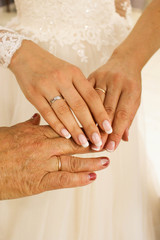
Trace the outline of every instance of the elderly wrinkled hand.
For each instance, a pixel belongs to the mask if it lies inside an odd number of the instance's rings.
[[[33,118],[23,123],[21,123],[11,127],[0,127],[0,143],[1,147],[0,152],[0,200],[18,198],[37,194],[49,190],[82,186],[89,184],[96,179],[96,175],[94,171],[103,169],[108,166],[109,162],[108,158],[81,158],[67,155],[70,154],[88,152],[89,150],[79,146],[72,140],[68,140],[58,136],[50,126],[39,126],[40,118],[39,114],[35,114]]]

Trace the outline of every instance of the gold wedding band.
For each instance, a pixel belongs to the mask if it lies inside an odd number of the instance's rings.
[[[57,156],[58,164],[58,171],[62,171],[62,165],[60,156]]]
[[[103,92],[105,95],[106,91],[104,89],[100,88],[96,87],[98,88],[95,88],[95,90],[99,90]]]

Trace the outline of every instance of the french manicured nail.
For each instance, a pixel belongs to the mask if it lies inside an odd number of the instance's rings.
[[[100,160],[102,161],[101,162],[102,166],[107,166],[109,163],[109,159],[105,158]]]
[[[36,118],[36,117],[40,114],[36,113],[32,116],[31,120],[32,119]]]
[[[87,176],[89,176],[89,180],[91,181],[95,180],[97,176],[96,175],[95,173],[91,173]]]
[[[79,140],[81,144],[84,148],[87,148],[89,146],[89,142],[88,142],[86,137],[82,134],[81,133],[78,137]]]
[[[113,130],[112,129],[111,125],[108,120],[105,120],[102,125],[103,125],[103,127],[105,131],[107,134],[111,134]]]
[[[71,134],[69,133],[67,129],[62,129],[61,132],[63,136],[67,139],[71,138]]]
[[[99,147],[94,146],[90,148],[95,151],[100,151],[100,147]]]
[[[92,139],[94,143],[97,147],[100,147],[102,145],[102,141],[98,133],[93,133],[92,135]]]
[[[114,141],[110,141],[107,145],[106,150],[109,152],[113,152],[115,149],[115,142]]]

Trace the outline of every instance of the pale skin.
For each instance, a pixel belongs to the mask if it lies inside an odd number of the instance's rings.
[[[67,135],[64,137],[68,138],[70,133],[71,134],[76,143],[85,147],[89,146],[86,135],[92,143],[98,146],[102,145],[99,129],[96,125],[96,121],[98,123],[100,128],[107,131],[112,128],[107,120],[108,116],[98,95],[91,85],[84,76],[79,68],[60,59],[47,52],[31,41],[27,41],[23,41],[22,47],[16,52],[12,59],[10,66],[9,66],[15,75],[20,86],[27,99],[36,107],[48,123],[60,136],[64,136],[64,131]],[[78,125],[69,108],[73,110],[84,129],[86,136]],[[58,100],[50,106],[49,101],[54,97],[59,95],[63,95],[64,99]]]
[[[107,91],[105,96],[100,90],[98,93],[104,105],[109,117],[110,121],[112,124],[113,131],[111,135],[107,135],[102,132],[103,146],[101,147],[111,152],[115,150],[119,144],[122,138],[127,141],[128,139],[128,131],[134,118],[138,108],[140,104],[141,96],[141,72],[143,68],[147,62],[151,57],[160,47],[160,0],[153,0],[152,2],[146,9],[129,35],[119,47],[115,50],[110,58],[107,63],[102,66],[89,76],[89,80],[94,87],[101,87]],[[101,150],[98,147],[97,150]]]
[[[160,1],[154,0],[145,11],[131,33],[126,39],[113,53],[110,59],[100,68],[90,75],[87,82],[87,80],[79,68],[60,59],[47,52],[31,41],[23,41],[22,47],[15,53],[9,67],[15,75],[20,86],[27,99],[36,107],[51,127],[61,136],[68,138],[72,136],[77,144],[87,148],[90,141],[94,150],[99,150],[104,147],[109,151],[114,151],[117,147],[121,139],[128,141],[128,130],[133,120],[140,103],[141,93],[141,71],[144,65],[159,47],[160,32],[158,23],[160,18],[159,13],[159,7]],[[115,0],[117,12],[124,18],[126,13],[122,8],[120,3],[127,2]],[[56,101],[51,107],[49,101],[54,97],[61,94],[65,99]],[[79,127],[72,114],[70,108],[74,111],[78,119],[82,125],[84,131]],[[105,96],[101,91],[95,91],[92,86],[102,88],[107,91]],[[112,132],[113,127],[113,132],[108,138],[108,133]]]
[[[12,59],[10,66],[10,68],[14,73],[21,88],[26,97],[39,111],[52,128],[61,136],[68,138],[72,136],[76,143],[85,147],[89,145],[87,138],[89,139],[91,143],[98,147],[102,146],[102,142],[100,133],[100,129],[108,134],[112,132],[112,128],[110,124],[108,115],[104,108],[103,104],[99,98],[97,92],[93,90],[91,85],[84,76],[80,69],[52,55],[38,46],[34,43],[30,41],[24,41],[21,48],[16,53]],[[62,95],[66,101],[60,100],[50,106],[49,103],[51,99],[58,95]],[[70,110],[71,107],[83,127],[84,133],[80,128],[74,118]],[[121,15],[123,14],[123,10],[117,4],[117,9]],[[97,122],[99,126],[99,129],[96,124]]]
[[[0,200],[13,199],[38,194],[47,191],[58,189],[84,186],[93,182],[96,178],[94,171],[105,169],[109,163],[109,159],[105,157],[101,158],[81,158],[68,155],[71,154],[89,152],[89,150],[77,145],[73,140],[67,140],[57,135],[50,126],[39,126],[40,117],[37,113],[33,118],[23,123],[21,123],[11,127],[1,127],[0,130],[0,175]],[[58,171],[58,161],[57,156],[59,156],[62,164],[62,171]]]

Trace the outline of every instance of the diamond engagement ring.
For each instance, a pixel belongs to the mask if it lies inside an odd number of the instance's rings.
[[[99,90],[102,91],[105,95],[106,93],[106,91],[104,89],[100,88],[96,87],[98,88],[95,88],[95,90]]]
[[[52,105],[55,101],[63,99],[64,98],[60,95],[58,96],[57,96],[50,100],[50,105]]]

